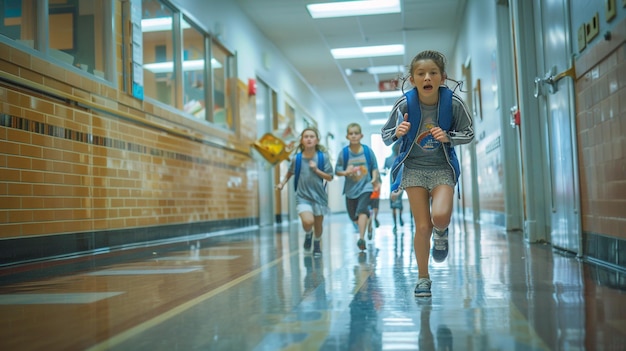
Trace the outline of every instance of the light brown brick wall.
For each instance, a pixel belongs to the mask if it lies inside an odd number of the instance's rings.
[[[0,239],[40,235],[199,222],[225,219],[258,218],[256,163],[250,156],[250,144],[254,141],[256,123],[254,98],[247,95],[247,88],[242,82],[231,82],[239,91],[240,133],[230,133],[190,119],[176,113],[133,98],[123,91],[55,65],[0,43],[0,116],[7,126],[0,126]],[[37,83],[46,91],[64,95],[67,99],[57,99],[17,85]],[[75,104],[72,100],[89,102],[100,109]]]
[[[612,30],[612,40],[604,41],[584,52],[576,62],[576,70],[578,78],[576,83],[577,107],[577,127],[579,151],[578,155],[581,189],[582,231],[626,239],[626,42],[626,21],[623,21]]]

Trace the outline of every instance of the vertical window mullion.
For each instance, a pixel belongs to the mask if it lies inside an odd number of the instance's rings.
[[[181,25],[182,15],[180,12],[176,12],[173,16],[173,44],[172,42],[173,49],[174,71],[173,77],[175,86],[175,97],[174,106],[182,111],[184,107],[183,90],[183,78],[182,80],[183,72],[183,53],[182,44],[183,40],[182,23]]]

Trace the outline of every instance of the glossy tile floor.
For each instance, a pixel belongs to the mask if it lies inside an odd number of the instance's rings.
[[[626,350],[626,281],[625,276],[554,252],[546,245],[524,243],[520,233],[505,233],[500,227],[480,227],[458,220],[451,226],[449,258],[442,263],[431,262],[432,298],[413,297],[417,273],[412,247],[412,231],[409,222],[393,234],[390,213],[380,213],[380,223],[364,254],[358,252],[354,230],[344,213],[327,217],[321,258],[314,258],[301,249],[303,236],[298,223],[266,230],[244,229],[227,235],[197,236],[156,246],[133,248],[0,270],[0,350],[409,350]]]

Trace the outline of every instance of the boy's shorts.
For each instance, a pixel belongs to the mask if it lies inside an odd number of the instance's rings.
[[[346,206],[349,218],[355,222],[358,218],[358,214],[365,214],[369,217],[369,212],[371,192],[367,192],[362,194],[358,198],[352,199],[346,198]]]

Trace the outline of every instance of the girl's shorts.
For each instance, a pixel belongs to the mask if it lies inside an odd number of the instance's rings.
[[[439,169],[435,170],[425,169],[412,169],[404,167],[403,176],[400,187],[404,189],[411,187],[421,187],[426,189],[430,192],[439,185],[448,185],[454,188],[456,184],[454,179],[452,169]]]
[[[315,203],[305,200],[299,199],[297,206],[296,204],[296,209],[298,214],[305,212],[312,212],[314,216],[325,216],[329,211],[329,207]]]

